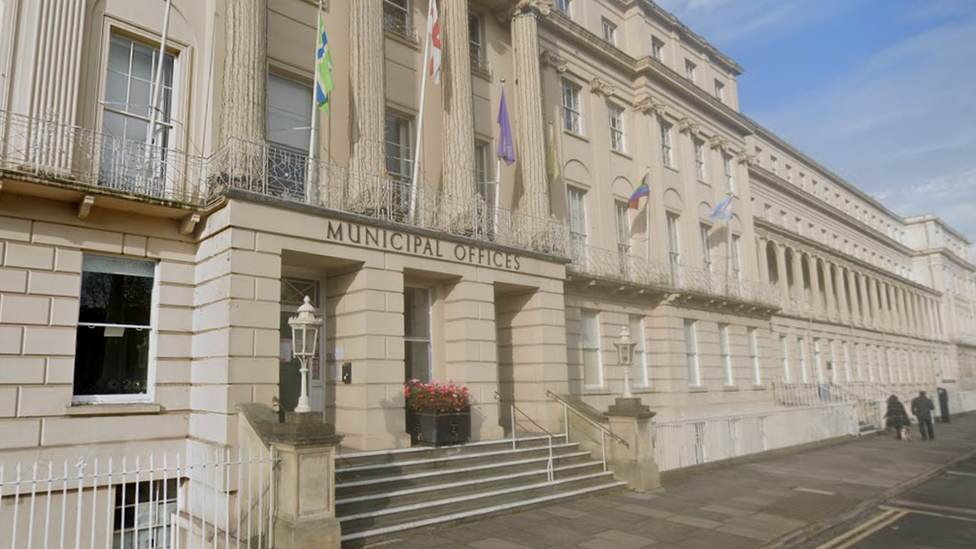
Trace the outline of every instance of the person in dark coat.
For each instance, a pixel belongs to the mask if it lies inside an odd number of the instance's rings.
[[[941,387],[937,389],[937,394],[940,407],[941,417],[941,423],[949,423],[949,409],[948,394],[945,388]]]
[[[896,439],[902,440],[902,429],[910,425],[910,420],[905,408],[896,395],[891,395],[888,399],[886,412],[884,417],[886,421],[886,426],[894,430]]]
[[[919,396],[912,400],[911,406],[912,414],[919,420],[919,428],[923,441],[935,438],[932,417],[932,413],[934,409],[934,405],[931,400],[926,395],[925,391],[920,391]]]

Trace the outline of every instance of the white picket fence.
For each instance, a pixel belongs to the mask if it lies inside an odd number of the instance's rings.
[[[274,536],[275,488],[274,481],[275,451],[220,451],[184,454],[139,455],[104,458],[75,457],[57,461],[36,461],[28,464],[0,462],[0,548],[20,549],[272,549]]]
[[[845,402],[831,405],[788,408],[739,414],[705,417],[655,420],[655,458],[661,472],[721,461],[734,458],[858,433],[858,404]]]

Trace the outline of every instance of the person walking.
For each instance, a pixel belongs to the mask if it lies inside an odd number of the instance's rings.
[[[888,399],[886,412],[884,417],[886,421],[886,426],[894,430],[896,439],[902,441],[902,430],[911,423],[905,408],[896,395],[891,395]]]
[[[946,388],[939,387],[937,390],[937,395],[940,407],[941,419],[941,423],[950,423],[949,414],[949,409],[948,394]]]
[[[923,441],[935,438],[932,418],[932,414],[934,407],[932,400],[927,397],[925,391],[920,391],[919,396],[912,400],[911,405],[912,414],[919,420],[919,428]]]

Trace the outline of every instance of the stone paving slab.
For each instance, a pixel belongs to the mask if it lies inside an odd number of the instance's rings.
[[[648,494],[620,493],[579,499],[517,514],[507,515],[427,533],[420,533],[376,545],[385,549],[634,549],[756,549],[820,521],[829,520],[976,450],[976,414],[954,417],[952,424],[939,426],[939,438],[932,442],[899,442],[888,436],[874,436],[831,447],[684,475],[664,483],[663,490]]]

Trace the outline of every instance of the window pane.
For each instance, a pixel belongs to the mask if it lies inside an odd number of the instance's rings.
[[[85,272],[82,276],[82,284],[80,300],[79,322],[135,325],[146,326],[150,325],[150,316],[153,281],[152,277],[117,275],[93,272]]]
[[[267,113],[266,121],[267,129],[267,140],[273,143],[286,146],[303,152],[308,150],[310,141],[311,112],[312,106],[312,90],[310,86],[272,74],[268,76]]]
[[[405,325],[405,336],[409,338],[417,338],[430,339],[430,314],[429,289],[423,288],[404,288],[404,295]]]
[[[76,339],[76,352],[74,378],[74,394],[79,396],[96,395],[145,394],[147,390],[147,381],[150,329],[125,328],[120,337],[106,336],[107,328],[79,326]]]
[[[407,379],[418,379],[423,382],[430,382],[430,343],[427,341],[405,341],[405,355]]]

